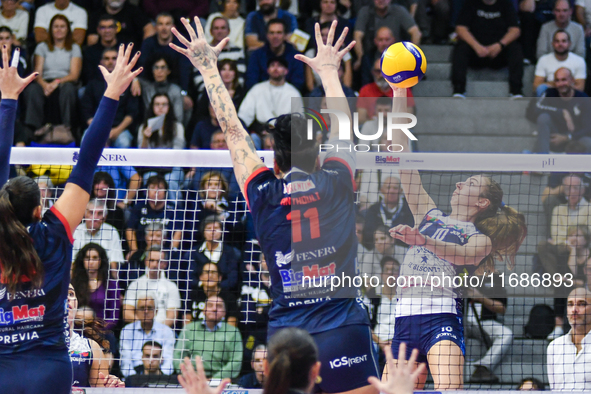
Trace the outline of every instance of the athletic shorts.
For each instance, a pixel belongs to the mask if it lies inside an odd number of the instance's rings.
[[[370,327],[363,325],[351,325],[312,335],[319,349],[319,360],[321,364],[320,375],[315,388],[315,392],[333,393],[344,392],[369,385],[368,377],[373,376],[379,377],[377,356],[374,351]]]
[[[429,314],[400,317],[395,318],[395,331],[394,338],[392,342],[392,351],[395,358],[398,358],[399,345],[404,342],[406,345],[406,357],[409,358],[414,348],[419,350],[418,362],[427,362],[427,355],[432,346],[441,341],[449,340],[459,346],[463,354],[465,354],[465,346],[462,317],[454,314]]]
[[[4,393],[19,394],[70,394],[72,385],[72,367],[69,355],[67,349],[60,350],[32,349],[25,352],[5,355],[0,355],[0,392]]]

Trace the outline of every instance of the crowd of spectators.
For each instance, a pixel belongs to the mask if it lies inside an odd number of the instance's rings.
[[[467,67],[508,67],[511,96],[536,94],[539,98],[527,113],[538,124],[539,152],[561,151],[591,153],[590,109],[570,98],[584,97],[591,32],[591,5],[588,1],[476,0],[471,2],[411,0],[394,4],[391,0],[319,1],[302,0],[289,2],[224,0],[208,2],[132,0],[58,0],[46,3],[4,0],[0,15],[0,40],[12,50],[21,47],[20,74],[36,71],[40,74],[22,95],[15,145],[35,145],[34,132],[47,123],[69,126],[77,144],[91,121],[106,86],[97,66],[113,70],[119,44],[133,42],[142,53],[139,62],[145,70],[122,96],[107,146],[114,148],[167,149],[227,149],[199,72],[167,44],[180,44],[170,29],[175,26],[182,31],[179,17],[202,17],[207,39],[214,46],[228,36],[230,40],[218,59],[221,77],[258,149],[271,149],[274,143],[266,130],[268,120],[291,110],[294,98],[323,97],[325,92],[311,69],[293,57],[300,52],[290,38],[307,34],[312,37],[301,51],[312,57],[315,53],[313,23],[320,22],[322,39],[326,41],[329,24],[337,19],[339,32],[350,29],[344,45],[355,39],[356,49],[343,60],[339,74],[347,97],[362,97],[358,110],[362,134],[372,134],[380,112],[387,112],[393,92],[380,75],[379,55],[392,44],[402,40],[445,45],[455,43],[451,79],[455,96],[465,97]],[[251,387],[261,387],[270,294],[270,281],[264,256],[258,250],[252,223],[231,169],[100,167],[95,175],[92,197],[82,223],[74,232],[74,259],[71,277],[81,306],[89,306],[115,335],[108,338],[119,365],[114,365],[132,386],[178,372],[179,362],[184,356],[202,355],[208,378],[234,378]],[[396,276],[407,245],[392,241],[387,230],[398,224],[415,224],[395,172],[357,172],[359,197],[357,224],[361,271],[380,277]],[[548,219],[550,240],[539,243],[539,264],[546,273],[574,273],[579,285],[588,286],[591,275],[587,179],[581,174],[552,179],[542,198]],[[511,343],[513,335],[496,317],[505,313],[508,300],[474,292],[467,321],[471,335],[492,340],[489,350],[478,362],[472,381],[494,383],[494,372]],[[365,293],[376,346],[388,346],[394,332],[395,287],[383,292],[379,288]],[[67,176],[35,173],[42,192],[44,210],[49,209]],[[556,335],[565,333],[568,293],[560,288],[556,306]],[[522,86],[523,68],[536,63],[533,90]],[[415,112],[413,96],[409,89],[408,109]]]

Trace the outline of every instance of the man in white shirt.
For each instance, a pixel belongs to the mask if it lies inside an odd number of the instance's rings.
[[[19,8],[19,2],[15,0],[4,0],[2,3],[2,7],[0,15],[0,26],[8,26],[13,32],[15,41],[14,42],[15,45],[23,45],[26,41],[28,31],[29,19],[29,12]]]
[[[536,65],[533,86],[533,90],[538,98],[550,87],[555,87],[554,80],[554,75],[557,70],[564,67],[570,70],[575,80],[574,85],[576,90],[584,91],[587,70],[585,59],[576,54],[568,51],[571,44],[570,36],[565,30],[559,29],[554,34],[552,42],[553,52],[542,56]]]
[[[137,300],[135,309],[138,320],[133,323],[126,325],[121,332],[120,342],[121,364],[121,371],[125,377],[136,374],[135,368],[142,365],[142,349],[146,341],[155,341],[162,345],[162,360],[161,369],[163,373],[169,375],[174,372],[173,365],[173,353],[175,342],[175,335],[171,328],[155,321],[155,313],[156,305],[153,294],[145,293]]]
[[[137,301],[140,297],[140,293],[148,292],[154,295],[156,306],[156,312],[155,321],[173,327],[178,311],[181,306],[180,294],[177,286],[171,281],[166,278],[165,271],[167,269],[168,263],[164,255],[159,246],[154,245],[146,251],[147,255],[145,260],[146,274],[131,282],[127,290],[123,303],[123,310],[124,320],[127,324],[139,319],[135,309]]]
[[[286,77],[288,73],[288,63],[284,58],[279,57],[269,59],[267,66],[267,71],[269,75],[269,80],[254,85],[246,95],[238,111],[238,116],[249,128],[255,121],[261,124],[265,124],[270,119],[275,118],[283,114],[293,112],[292,105],[292,98],[299,98],[298,109],[302,107],[301,96],[298,90],[292,85],[286,82]]]
[[[572,328],[567,334],[555,340],[549,344],[547,354],[547,363],[548,379],[551,390],[560,391],[587,391],[591,390],[591,291],[583,288],[577,288],[571,292],[567,300],[567,317]]]
[[[74,239],[72,259],[75,259],[77,253],[85,245],[92,242],[98,244],[104,248],[107,254],[112,272],[116,272],[120,266],[125,260],[123,254],[121,240],[118,231],[112,225],[105,223],[107,213],[107,209],[104,202],[92,198],[87,205],[83,222],[76,229],[73,235]]]
[[[571,20],[573,11],[568,0],[557,0],[554,6],[553,13],[555,16],[554,20],[549,21],[543,24],[538,37],[536,54],[538,59],[546,54],[552,53],[552,41],[555,32],[560,29],[565,30],[571,38],[571,42],[570,51],[584,58],[586,53],[585,46],[585,35],[583,27],[578,23]]]
[[[57,14],[61,14],[67,17],[70,22],[71,29],[75,43],[82,46],[85,39],[88,23],[88,16],[86,10],[70,2],[70,0],[57,0],[53,2],[45,4],[37,10],[35,15],[34,30],[36,44],[37,43],[44,41],[48,38],[48,32],[51,19]]]

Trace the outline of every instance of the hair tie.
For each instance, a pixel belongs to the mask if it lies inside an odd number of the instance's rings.
[[[500,208],[504,208],[506,205],[504,201],[501,201]]]

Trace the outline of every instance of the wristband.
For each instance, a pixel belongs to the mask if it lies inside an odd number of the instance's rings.
[[[501,49],[503,49],[507,46],[505,45],[500,41],[498,42],[501,47]]]

